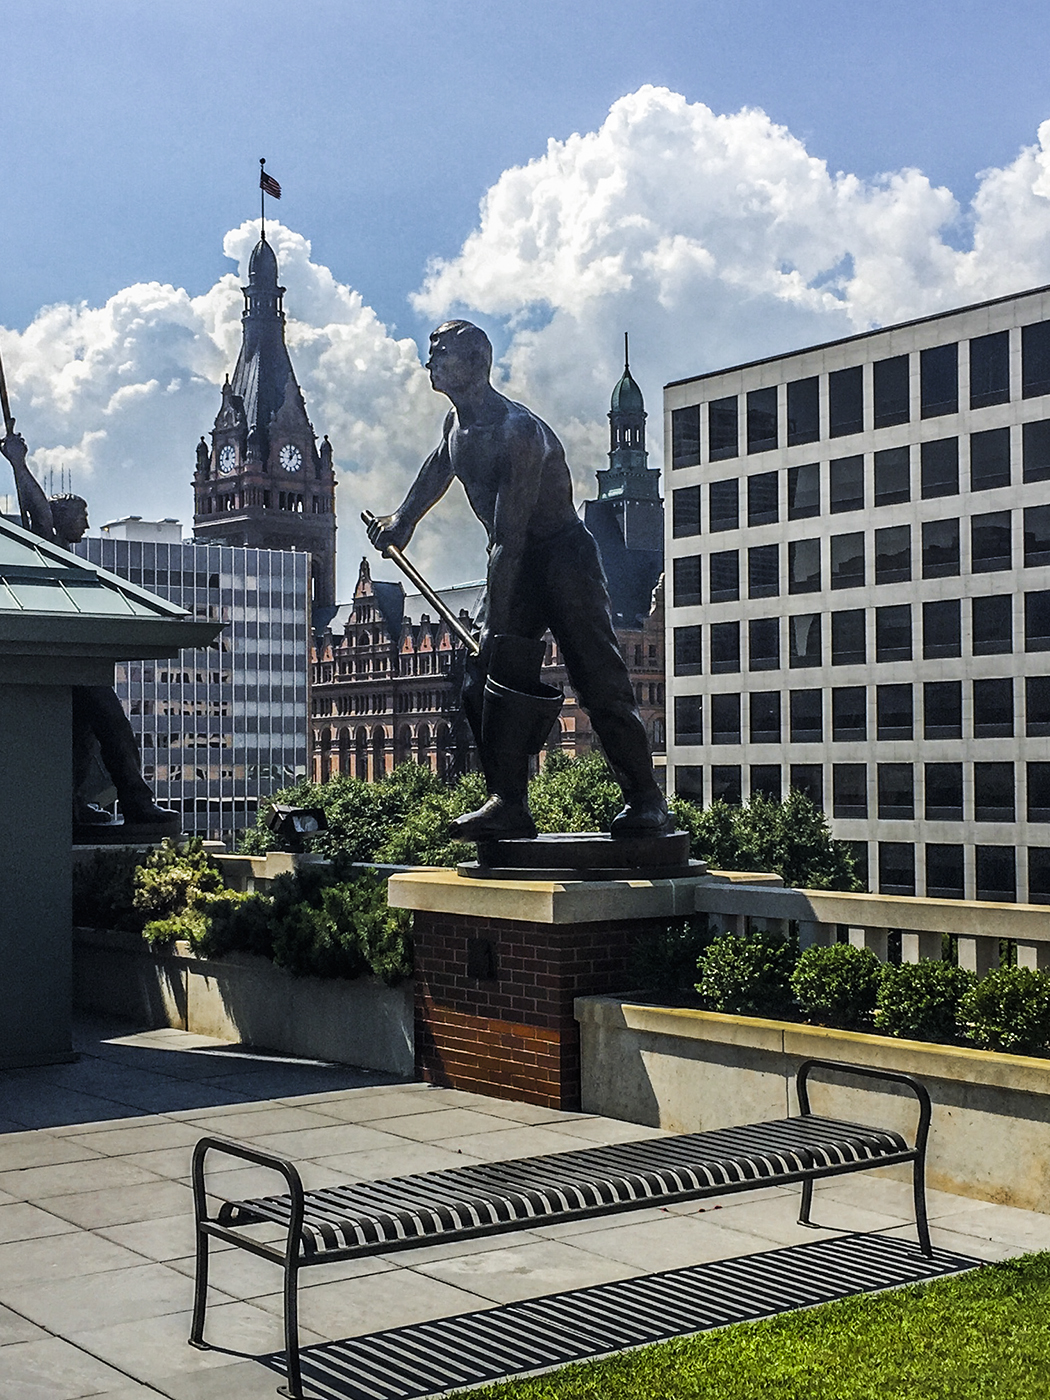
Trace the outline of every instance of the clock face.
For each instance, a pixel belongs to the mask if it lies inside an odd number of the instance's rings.
[[[218,464],[220,472],[224,474],[228,474],[234,471],[236,466],[236,453],[235,449],[232,445],[228,444],[223,446],[219,454]]]
[[[300,470],[302,463],[302,455],[298,448],[291,444],[286,444],[281,450],[279,456],[280,464],[285,470],[294,472]]]

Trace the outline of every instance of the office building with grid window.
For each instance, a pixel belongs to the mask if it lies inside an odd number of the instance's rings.
[[[880,893],[1050,903],[1050,288],[1043,288],[670,384],[666,389],[668,764],[676,792],[705,802],[801,789],[825,809],[834,835],[852,843],[861,876]]]

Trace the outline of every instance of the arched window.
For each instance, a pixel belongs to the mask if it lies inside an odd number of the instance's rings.
[[[368,774],[368,737],[367,730],[362,727],[357,730],[355,736],[355,776],[360,779],[367,780]]]
[[[346,775],[350,773],[351,765],[350,759],[351,747],[351,736],[348,728],[344,727],[338,733],[338,769],[341,774]]]
[[[327,782],[331,773],[331,747],[332,737],[330,728],[326,728],[321,731],[320,742],[320,779],[322,783]]]
[[[372,733],[372,781],[378,781],[386,775],[386,738],[384,729],[380,726],[376,726]]]
[[[429,726],[422,723],[417,730],[416,742],[417,762],[422,766],[429,766],[429,753],[431,738]]]

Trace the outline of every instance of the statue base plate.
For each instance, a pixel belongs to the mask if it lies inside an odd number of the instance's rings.
[[[73,846],[128,845],[143,845],[156,844],[166,838],[178,838],[181,834],[181,818],[177,816],[172,821],[151,823],[127,823],[121,816],[108,823],[95,823],[73,824],[72,841]]]
[[[694,877],[707,873],[704,862],[689,859],[689,834],[680,831],[664,835],[614,838],[603,832],[542,834],[531,840],[494,840],[477,842],[478,860],[460,864],[456,869],[461,876],[478,879],[565,880],[642,880]]]

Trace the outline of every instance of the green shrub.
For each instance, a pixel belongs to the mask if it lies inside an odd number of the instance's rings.
[[[940,1042],[951,1042],[959,1037],[959,1005],[963,997],[974,985],[976,979],[972,973],[946,961],[924,960],[919,962],[884,967],[876,1003],[875,1026],[880,1032],[897,1037]]]
[[[798,955],[797,943],[772,932],[760,931],[741,936],[728,934],[715,939],[699,957],[700,980],[695,987],[710,1009],[731,1014],[779,1017],[791,1014],[794,1005],[789,981]]]
[[[166,838],[161,845],[148,853],[145,860],[134,872],[134,908],[146,923],[163,921],[194,906],[200,896],[222,892],[225,888],[221,872],[204,850],[201,838],[192,838],[180,845],[174,839]]]
[[[971,1041],[979,1048],[1023,1054],[1041,1054],[1050,1049],[1050,975],[1021,967],[1001,967],[988,974],[965,994],[960,1002],[959,1017]]]
[[[700,954],[710,941],[706,914],[687,919],[675,920],[657,932],[641,935],[632,947],[628,975],[631,985],[639,989],[667,995],[693,991]]]
[[[546,758],[542,769],[529,785],[529,803],[539,830],[543,832],[608,831],[613,818],[624,806],[621,791],[603,755],[597,750],[573,759],[560,750],[553,750]]]
[[[882,974],[882,965],[871,949],[855,947],[847,943],[806,948],[800,955],[791,976],[791,986],[800,1009],[807,1018],[823,1025],[846,1029],[857,1029],[870,1023]]]
[[[91,858],[74,866],[72,877],[72,914],[74,926],[115,929],[137,932],[142,930],[145,916],[134,907],[135,873],[143,858],[142,853],[121,848],[95,851]]]

